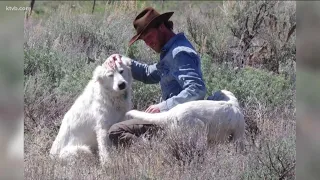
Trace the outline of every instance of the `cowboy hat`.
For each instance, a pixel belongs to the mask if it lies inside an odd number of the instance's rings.
[[[141,34],[147,30],[151,27],[153,27],[157,24],[161,22],[167,21],[173,14],[175,12],[169,12],[161,14],[158,13],[155,9],[151,7],[147,7],[136,17],[133,23],[135,29],[137,33],[134,37],[133,36],[129,42],[129,46],[133,44],[134,42],[140,38]]]

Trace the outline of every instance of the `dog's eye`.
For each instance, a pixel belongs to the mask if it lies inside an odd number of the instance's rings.
[[[113,74],[111,73],[106,75],[109,77],[113,77]]]
[[[122,74],[123,72],[123,70],[120,70],[119,73]]]

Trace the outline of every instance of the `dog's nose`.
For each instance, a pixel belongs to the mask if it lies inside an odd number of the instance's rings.
[[[118,86],[120,90],[125,89],[126,85],[123,81],[122,83],[118,85]]]

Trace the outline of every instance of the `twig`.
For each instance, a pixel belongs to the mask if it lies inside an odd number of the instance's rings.
[[[283,163],[279,155],[276,155],[277,160],[279,161],[283,169],[285,170],[287,168],[285,168]]]
[[[94,12],[96,2],[96,0],[94,0],[94,1],[92,9],[92,15]]]
[[[271,158],[271,154],[270,150],[269,145],[267,142],[266,144],[268,151],[268,157],[271,165],[274,170],[279,174],[280,174],[280,173],[276,167],[275,168],[274,163]]]
[[[279,180],[280,180],[284,179],[287,174],[292,171],[292,170],[295,166],[296,165],[295,160],[292,167],[291,167],[284,173],[279,177]]]
[[[296,28],[296,24],[294,24],[290,29],[288,33],[287,39],[286,40],[287,43],[289,39],[295,30]]]

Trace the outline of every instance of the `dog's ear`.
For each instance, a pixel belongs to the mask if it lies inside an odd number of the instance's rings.
[[[93,75],[92,79],[95,81],[101,81],[102,79],[103,73],[104,71],[102,66],[100,65],[98,65],[95,69],[93,73]]]
[[[131,67],[131,65],[132,61],[131,63],[132,59],[131,58],[124,56],[123,57],[122,55],[121,60],[124,64],[125,65],[129,67],[130,69]]]

